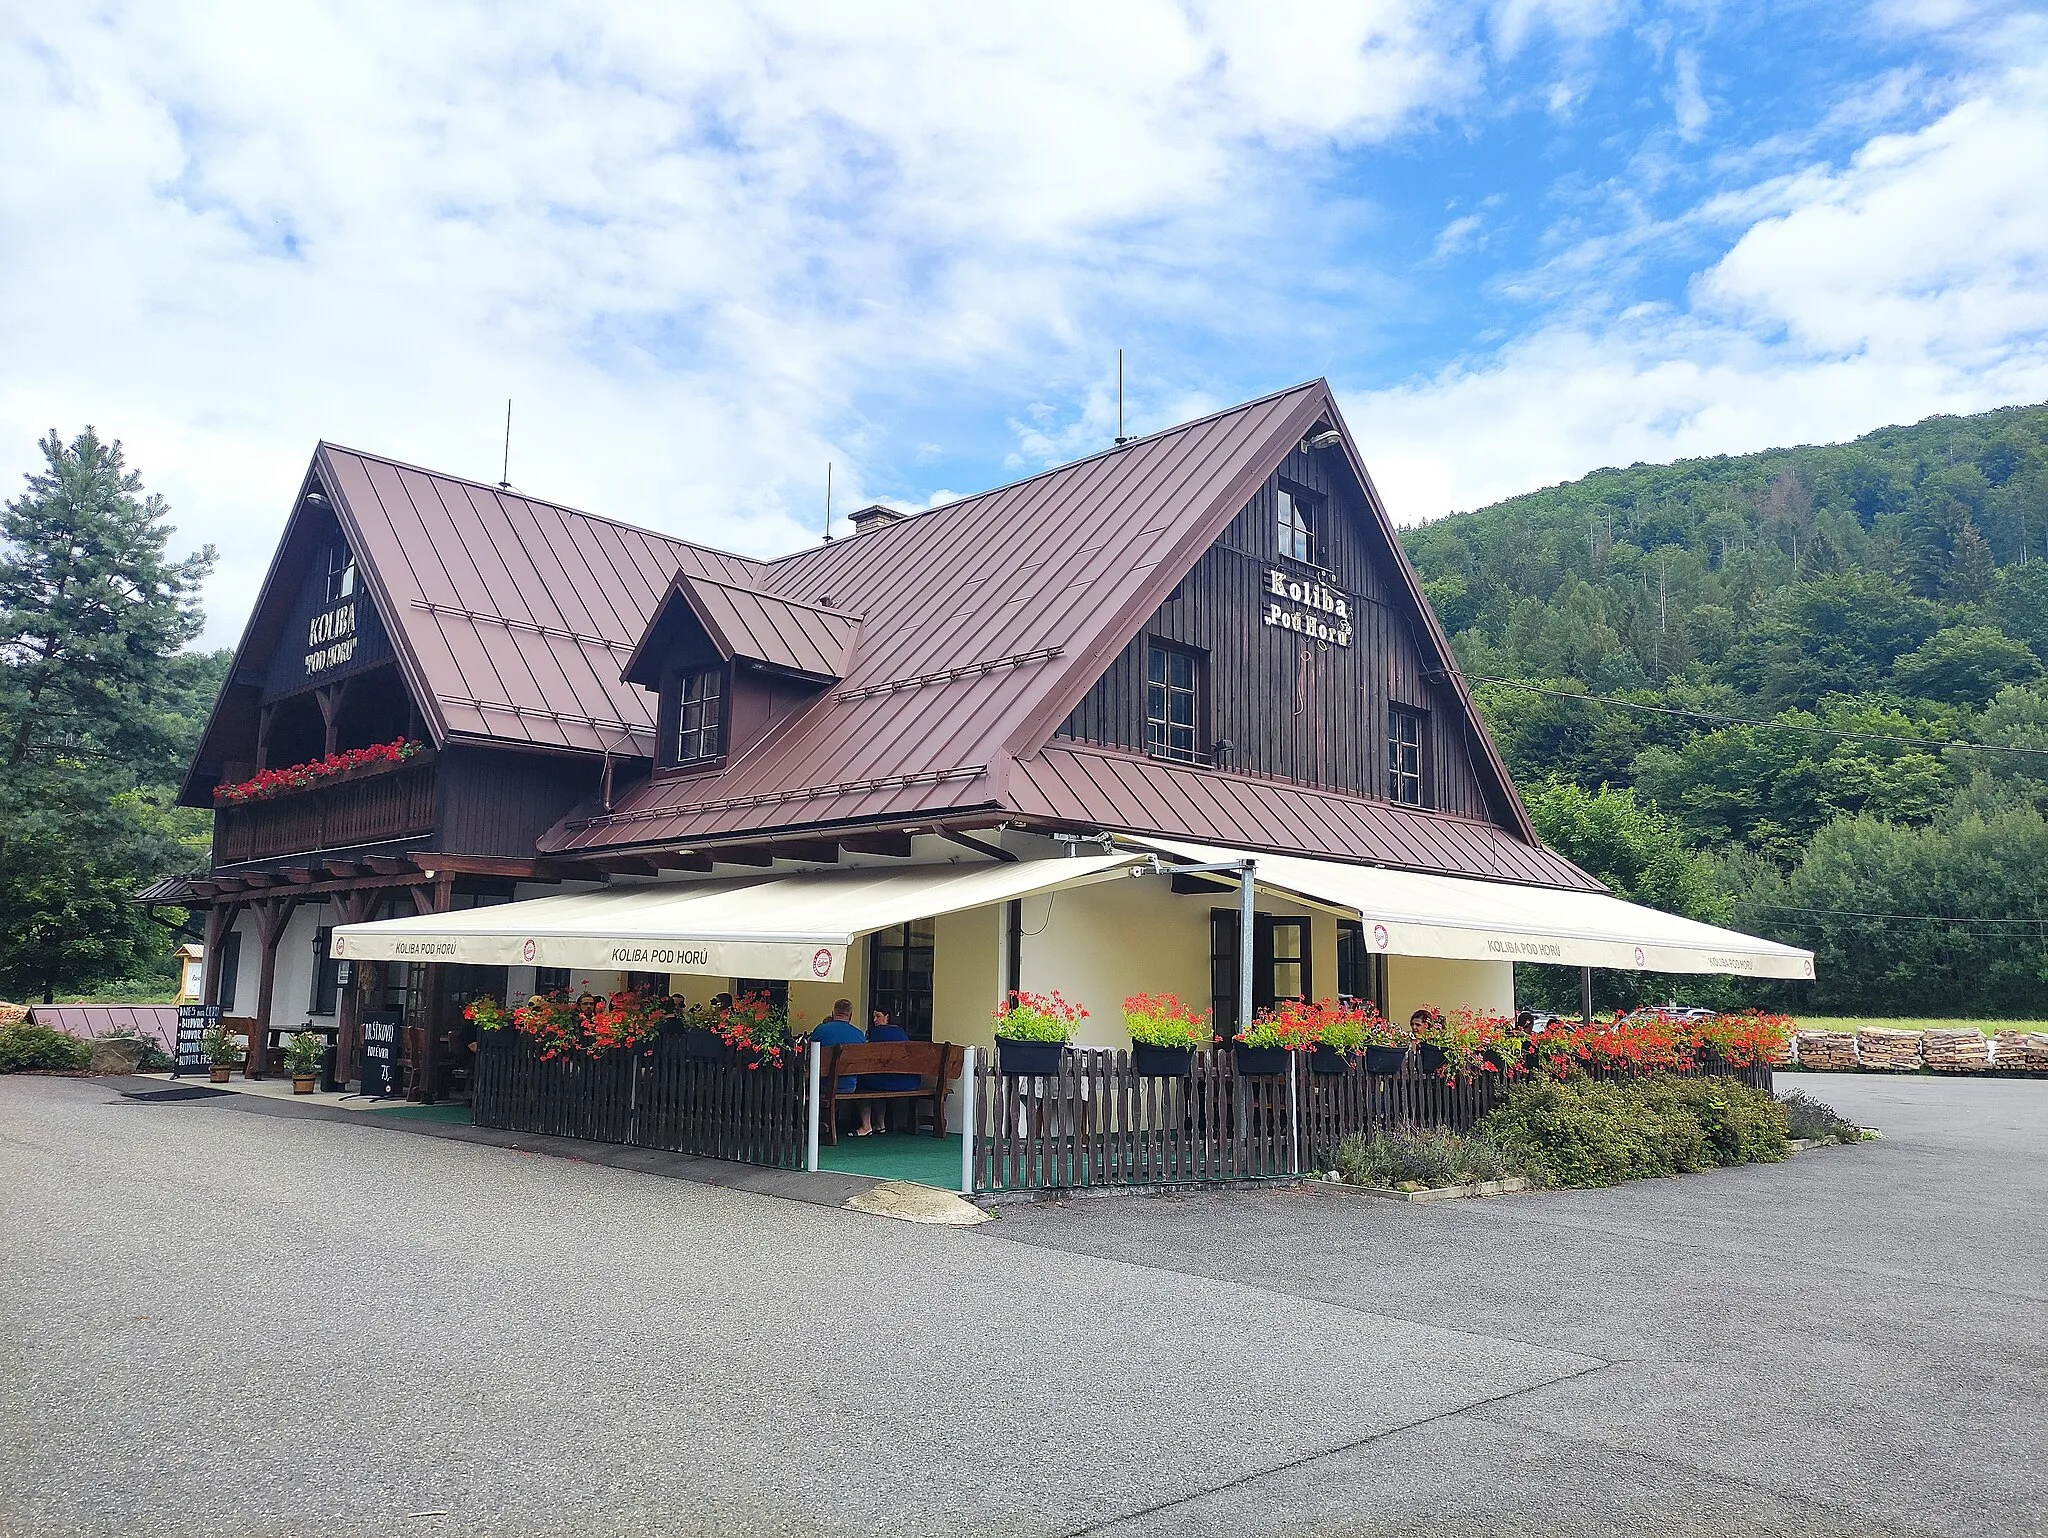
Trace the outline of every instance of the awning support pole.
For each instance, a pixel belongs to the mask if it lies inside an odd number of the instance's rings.
[[[1581,994],[1582,1022],[1590,1024],[1593,1017],[1593,969],[1589,966],[1581,968]]]
[[[815,1174],[819,1170],[820,1144],[821,1057],[822,1045],[814,1041],[808,1045],[808,1110],[807,1171]]]
[[[1242,1031],[1250,1025],[1252,1016],[1254,984],[1256,861],[1244,860],[1240,868],[1240,902],[1238,946],[1237,1030]]]
[[[979,1128],[979,1106],[975,1075],[977,1051],[974,1046],[964,1046],[961,1071],[962,1103],[961,1111],[962,1155],[960,1193],[970,1198],[974,1190],[974,1150]]]

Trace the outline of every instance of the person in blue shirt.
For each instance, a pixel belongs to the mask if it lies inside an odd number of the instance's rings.
[[[862,1089],[874,1091],[916,1090],[922,1082],[918,1074],[882,1073],[860,1075]],[[873,1042],[901,1042],[910,1040],[903,1027],[892,1024],[888,1011],[877,1009],[871,1012],[871,1021],[866,1040]],[[886,1102],[876,1105],[877,1131],[887,1131],[887,1106]]]
[[[810,1041],[823,1045],[839,1045],[865,1042],[867,1038],[858,1026],[851,1021],[852,1002],[846,998],[835,1002],[832,1014],[811,1032]],[[859,1087],[859,1075],[840,1075],[836,1087],[839,1092],[853,1092]],[[861,1125],[855,1135],[868,1136],[873,1130],[871,1112],[865,1102],[861,1108]]]

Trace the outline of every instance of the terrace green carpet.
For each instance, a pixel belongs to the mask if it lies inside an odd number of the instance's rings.
[[[958,1134],[939,1139],[930,1136],[889,1133],[862,1138],[846,1133],[836,1145],[821,1142],[819,1169],[883,1179],[907,1181],[955,1191],[959,1188],[962,1152]]]
[[[467,1104],[440,1103],[429,1105],[408,1103],[384,1107],[376,1107],[370,1113],[402,1118],[442,1123],[468,1125],[472,1123],[471,1109]]]

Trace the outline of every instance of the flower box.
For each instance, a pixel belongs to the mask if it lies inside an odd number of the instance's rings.
[[[1139,1076],[1152,1077],[1188,1077],[1192,1070],[1193,1048],[1163,1046],[1140,1042],[1133,1045],[1131,1055],[1132,1070]]]
[[[1237,1072],[1240,1077],[1269,1077],[1285,1074],[1287,1070],[1288,1051],[1285,1047],[1273,1046],[1252,1047],[1238,1044],[1234,1053]]]
[[[1318,1042],[1311,1051],[1311,1072],[1323,1076],[1341,1076],[1348,1073],[1357,1060],[1355,1056],[1340,1051],[1333,1047]]]
[[[1366,1073],[1377,1076],[1391,1076],[1400,1073],[1408,1058],[1409,1049],[1405,1047],[1368,1046],[1365,1050]]]
[[[1065,1047],[1064,1042],[1013,1039],[998,1036],[996,1040],[999,1073],[1009,1076],[1028,1077],[1046,1077],[1056,1075],[1059,1071]]]

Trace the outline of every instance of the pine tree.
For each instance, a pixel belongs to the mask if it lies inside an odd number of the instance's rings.
[[[176,562],[166,559],[168,507],[125,467],[120,443],[103,443],[90,427],[67,447],[54,431],[41,443],[47,466],[0,515],[0,752],[7,766],[0,778],[0,987],[51,994],[132,973],[164,950],[164,937],[129,900],[139,885],[194,858],[190,840],[203,833],[204,816],[170,808],[160,788],[174,777],[183,753],[192,660],[176,655],[202,628],[197,589],[215,561],[211,546]]]
[[[1941,597],[1951,603],[1973,603],[1981,601],[1990,594],[1996,582],[1997,566],[1990,546],[1974,522],[1966,519],[1954,537],[1949,567],[1944,580]]]

